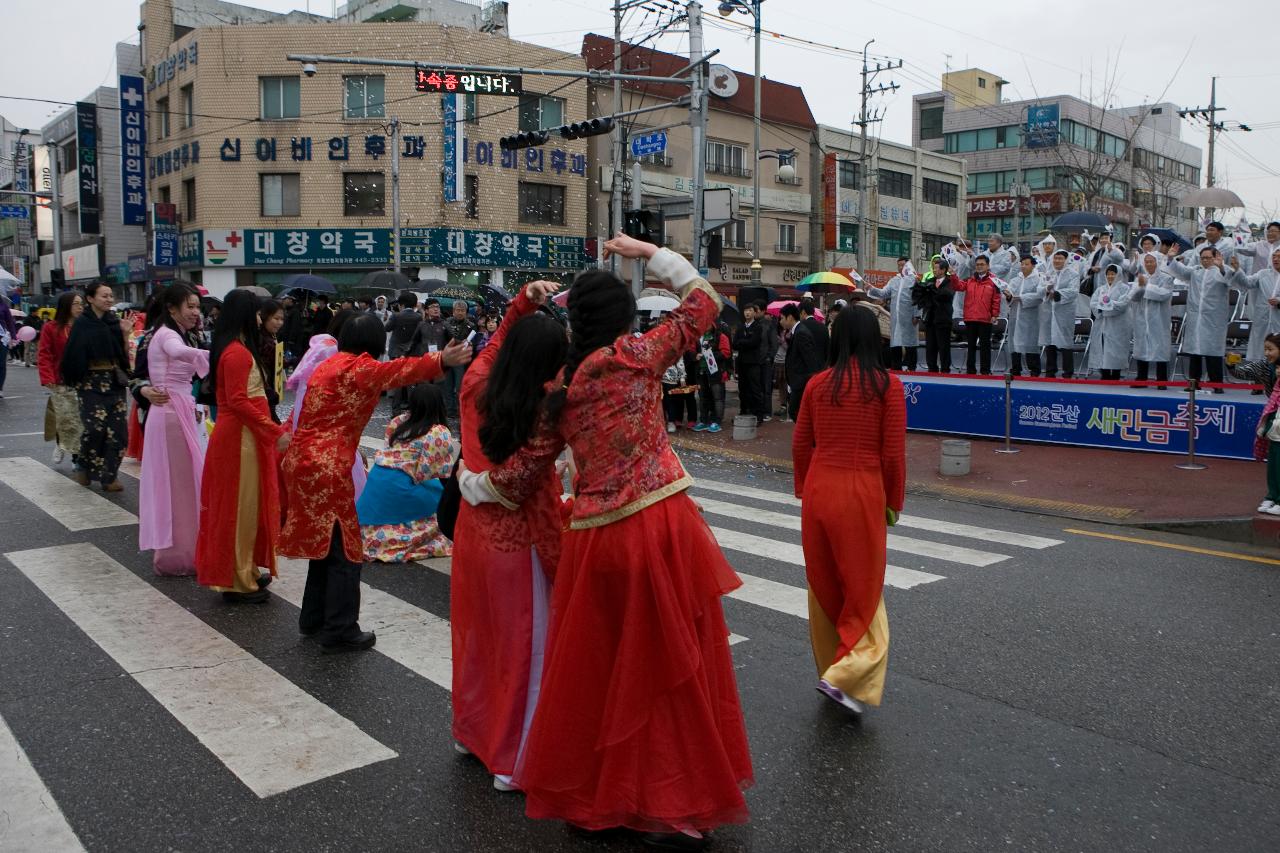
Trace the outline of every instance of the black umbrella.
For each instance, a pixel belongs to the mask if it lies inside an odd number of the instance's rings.
[[[719,318],[720,322],[724,323],[732,327],[736,327],[742,325],[742,321],[741,314],[737,305],[725,299]]]
[[[1090,211],[1073,211],[1061,215],[1050,225],[1053,231],[1078,231],[1086,229],[1105,229],[1110,223],[1106,216]]]
[[[283,290],[299,289],[319,293],[336,293],[336,289],[332,282],[320,276],[309,274],[295,274],[285,277],[282,283]]]
[[[1166,228],[1149,228],[1139,233],[1139,241],[1142,236],[1150,234],[1156,237],[1163,243],[1176,244],[1184,251],[1192,247],[1192,242],[1172,229]]]
[[[484,284],[479,287],[480,296],[487,305],[491,304],[500,306],[508,303],[512,297],[503,289],[491,284]]]
[[[388,270],[372,272],[362,277],[357,286],[361,288],[368,288],[387,289],[396,291],[413,289],[413,284],[408,277],[399,272]]]

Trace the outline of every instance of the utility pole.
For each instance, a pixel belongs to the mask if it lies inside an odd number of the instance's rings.
[[[401,247],[400,184],[400,152],[399,133],[400,125],[398,117],[391,117],[390,126],[392,145],[392,155],[391,162],[392,184],[393,252],[393,268],[396,273],[401,272]]]
[[[631,210],[640,210],[643,204],[642,176],[642,167],[640,162],[637,158],[632,164],[631,177]],[[638,258],[631,261],[631,273],[632,291],[637,297],[644,286],[645,276],[644,260]]]
[[[612,137],[611,226],[609,237],[623,229],[623,211],[622,182],[625,152],[624,143],[624,131],[622,122],[615,122]],[[623,8],[620,0],[613,5],[614,19],[614,43],[613,70],[616,75],[621,73],[622,65],[622,20]],[[622,112],[622,80],[615,76],[613,82],[613,115]],[[619,268],[619,258],[614,254],[610,259],[610,269],[617,275]]]
[[[705,214],[704,205],[707,105],[706,73],[701,15],[701,5],[695,0],[687,5],[690,53],[691,62],[696,63],[692,71],[693,79],[690,113],[692,132],[693,163],[692,188],[692,207],[693,265],[700,270],[704,267],[704,253],[703,238]],[[759,215],[759,200],[755,199],[756,215]]]
[[[903,67],[902,61],[885,65],[877,64],[873,70],[868,64],[868,49],[875,39],[871,39],[864,45],[861,78],[861,104],[858,121],[854,123],[860,128],[859,168],[857,178],[859,198],[859,232],[857,257],[859,266],[867,271],[877,255],[869,249],[870,235],[867,223],[867,194],[869,186],[867,164],[867,130],[870,123],[880,119],[870,117],[868,113],[868,100],[870,96],[900,88],[895,82],[874,87],[870,85],[876,75],[882,71],[892,70]]]
[[[1223,123],[1217,120],[1216,113],[1227,109],[1216,104],[1216,76],[1211,78],[1211,96],[1208,108],[1199,107],[1179,110],[1179,116],[1184,118],[1189,117],[1204,118],[1208,124],[1208,154],[1206,187],[1214,187],[1214,173],[1216,138],[1217,133],[1225,129]],[[1213,217],[1214,208],[1205,208],[1206,217]]]
[[[49,149],[49,157],[51,180],[51,192],[53,239],[53,269],[62,270],[62,232],[61,221],[62,211],[60,185],[59,160],[60,150],[56,144],[50,142],[45,144]]]

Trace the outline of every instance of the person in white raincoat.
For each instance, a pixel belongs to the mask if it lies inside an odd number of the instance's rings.
[[[900,370],[916,370],[918,363],[918,333],[919,319],[917,311],[913,305],[911,291],[917,280],[908,258],[898,257],[898,273],[881,288],[870,287],[867,292],[873,298],[882,300],[891,313],[892,327],[890,342],[890,368]]]
[[[1206,370],[1211,383],[1223,383],[1226,333],[1230,315],[1229,292],[1231,285],[1225,272],[1222,254],[1207,242],[1199,251],[1200,266],[1192,267],[1172,259],[1166,268],[1174,277],[1188,283],[1188,293],[1181,352],[1189,357],[1187,377],[1198,381]],[[1213,393],[1221,393],[1223,389],[1215,388]]]
[[[1004,245],[1002,236],[998,234],[990,234],[987,246],[978,256],[984,256],[988,258],[990,275],[1002,284],[1007,286],[1018,274],[1018,261],[1017,252],[1011,247]],[[1009,317],[1011,304],[1008,299],[1003,299],[1001,305],[1001,317]]]
[[[1155,254],[1161,265],[1165,262],[1164,254],[1159,254],[1160,240],[1153,234],[1143,234],[1139,241],[1139,248],[1132,251],[1130,258],[1123,263],[1123,271],[1132,280],[1143,271],[1147,253]]]
[[[1245,293],[1248,302],[1245,315],[1252,321],[1246,359],[1252,361],[1261,360],[1264,340],[1275,309],[1269,303],[1263,289],[1251,289]],[[1272,269],[1274,253],[1280,249],[1280,221],[1273,221],[1267,225],[1264,239],[1246,245],[1237,250],[1237,255],[1242,260],[1241,271],[1252,275]],[[1246,257],[1250,259],[1250,264],[1246,266],[1243,262]]]
[[[1052,258],[1057,249],[1057,242],[1055,237],[1051,234],[1043,238],[1033,249],[1037,264],[1037,271],[1046,276],[1052,267]]]
[[[1090,301],[1091,309],[1094,319],[1089,345],[1089,366],[1100,371],[1103,380],[1119,380],[1123,371],[1128,367],[1132,351],[1133,329],[1133,316],[1128,312],[1133,288],[1124,280],[1119,263],[1114,263],[1107,266],[1104,272],[1103,284],[1094,291]]]
[[[1206,244],[1218,250],[1223,259],[1224,265],[1228,263],[1235,254],[1237,247],[1233,237],[1225,235],[1225,227],[1220,221],[1212,221],[1205,226]]]
[[[1097,237],[1097,246],[1090,252],[1085,252],[1086,261],[1083,266],[1080,294],[1091,299],[1093,293],[1102,288],[1106,283],[1105,270],[1111,265],[1123,265],[1125,255],[1113,244],[1110,232],[1104,232]],[[1083,304],[1080,313],[1086,313]],[[1092,305],[1091,301],[1089,305],[1091,311]]]
[[[1035,378],[1041,375],[1040,344],[1040,316],[1043,299],[1042,291],[1043,277],[1038,271],[1036,260],[1028,255],[1020,259],[1020,271],[1009,283],[1009,326],[1010,372],[1015,376],[1021,375],[1022,363],[1025,359],[1029,374]]]
[[[1054,254],[1049,271],[1042,276],[1042,283],[1038,291],[1042,300],[1040,315],[1040,343],[1045,349],[1045,377],[1054,377],[1057,371],[1059,353],[1062,358],[1062,376],[1070,379],[1074,371],[1074,335],[1076,312],[1076,304],[1081,276],[1079,267],[1068,263],[1069,251],[1060,248]]]
[[[1160,256],[1153,251],[1142,255],[1142,269],[1135,277],[1129,311],[1133,316],[1133,356],[1137,364],[1137,381],[1145,381],[1149,378],[1151,365],[1155,365],[1156,380],[1167,381],[1172,354],[1171,331],[1171,300],[1174,290],[1174,279],[1164,268]]]
[[[1267,335],[1280,332],[1280,242],[1278,242],[1265,267],[1255,262],[1255,272],[1247,274],[1240,268],[1237,258],[1232,259],[1233,272],[1230,277],[1231,283],[1248,293],[1253,307],[1251,317],[1252,322],[1246,358],[1247,362],[1263,359],[1263,344]]]

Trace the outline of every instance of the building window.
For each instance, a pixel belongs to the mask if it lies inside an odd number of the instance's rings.
[[[905,256],[909,257],[911,248],[911,231],[880,227],[878,232],[877,249],[879,257],[890,257],[895,258]]]
[[[921,236],[922,252],[922,256],[925,262],[926,271],[931,269],[931,260],[934,255],[940,254],[941,248],[955,238],[942,235],[923,233]]]
[[[479,218],[479,179],[478,175],[466,174],[464,182],[465,210],[466,218],[475,219]]]
[[[745,166],[746,158],[744,146],[724,142],[708,142],[706,153],[706,172],[742,177],[750,177],[752,173],[750,169]]]
[[[299,79],[295,76],[290,77],[260,77],[260,115],[263,120],[276,120],[300,117],[300,88]]]
[[[157,134],[158,138],[163,139],[169,137],[171,132],[170,121],[170,102],[168,97],[157,99],[156,104]]]
[[[957,206],[958,196],[958,186],[952,183],[925,177],[922,186],[923,200],[928,203],[952,207]]]
[[[1012,187],[1016,180],[1016,170],[1006,170],[1005,171],[972,173],[967,176],[967,187],[969,194],[983,195],[1007,192]]]
[[[1019,126],[1002,126],[998,127],[948,133],[944,134],[946,153],[964,153],[981,150],[992,150],[1019,146]]]
[[[261,191],[261,215],[265,217],[292,216],[300,216],[300,177],[298,173],[277,173],[260,175]]]
[[[528,94],[520,96],[518,112],[518,131],[525,132],[554,128],[564,124],[564,99],[543,95]]]
[[[171,202],[171,188],[167,185],[159,188],[159,195],[158,202],[167,204]]]
[[[194,97],[193,84],[189,84],[181,88],[182,128],[191,128],[194,123]]]
[[[470,124],[478,124],[479,120],[478,115],[478,96],[475,94],[465,94],[463,99],[464,103],[464,122]]]
[[[909,199],[913,198],[912,189],[912,177],[911,173],[904,173],[880,168],[878,172],[878,185],[880,194],[898,198]]]
[[[796,225],[792,223],[779,222],[778,225],[778,241],[776,249],[779,253],[784,253],[793,254],[799,251],[796,242]]]
[[[383,75],[356,75],[344,77],[344,116],[349,119],[377,118],[385,116],[385,79]]]
[[[838,230],[838,250],[842,252],[858,252],[859,229],[856,223],[840,222]]]
[[[839,160],[837,164],[838,178],[838,184],[840,188],[855,190],[859,189],[858,175],[859,171],[859,165],[856,161],[848,160]]]
[[[939,139],[943,137],[943,126],[944,106],[939,106],[921,108],[919,115],[919,135],[921,140]]]
[[[978,76],[977,79],[978,88],[987,88],[987,82],[985,78]]]
[[[195,221],[197,216],[196,189],[195,178],[183,180],[183,193],[185,216],[185,221],[188,223]]]
[[[385,179],[383,172],[350,172],[343,175],[344,185],[344,216],[384,216]]]
[[[736,220],[724,226],[722,230],[723,234],[723,247],[729,249],[749,249],[750,245],[746,241],[746,220]]]
[[[552,225],[563,225],[565,221],[565,186],[520,181],[518,188],[519,222],[523,224]]]

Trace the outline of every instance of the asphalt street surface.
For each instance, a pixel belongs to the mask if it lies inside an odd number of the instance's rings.
[[[756,771],[749,824],[715,832],[718,851],[1275,850],[1280,833],[1280,619],[1280,565],[1067,533],[1082,528],[1151,539],[1150,534],[913,497],[890,545],[888,608],[891,648],[884,705],[856,719],[818,694],[802,609],[804,577],[790,475],[685,453],[697,497],[745,588],[724,601]],[[158,578],[137,548],[137,480],[124,475],[125,492],[79,499],[65,488],[70,463],[53,468],[40,434],[44,397],[32,370],[11,366],[0,413],[0,787],[0,848],[98,851],[355,850],[574,851],[642,849],[634,838],[584,839],[557,823],[526,820],[521,795],[496,792],[481,766],[451,749],[447,635],[448,565],[366,566],[365,626],[379,632],[372,652],[329,657],[298,635],[295,595],[303,569],[289,563],[267,605],[233,607],[187,578]],[[309,759],[264,766],[261,756],[283,742],[319,745]],[[1160,537],[1192,549],[1243,551],[1207,540]],[[222,701],[228,676],[248,692],[240,704]],[[379,441],[387,413],[381,408],[366,433]]]

